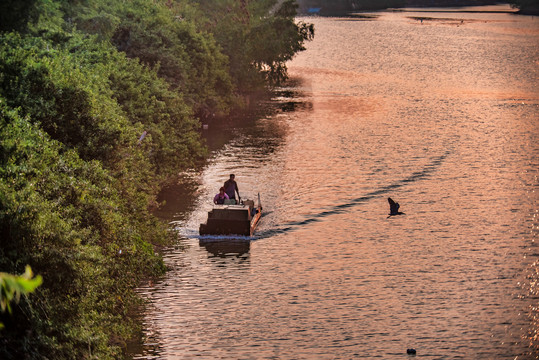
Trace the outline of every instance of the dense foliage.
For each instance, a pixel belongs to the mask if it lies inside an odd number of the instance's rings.
[[[0,320],[6,327],[0,333],[0,358],[121,358],[126,339],[133,333],[134,322],[129,319],[129,311],[139,300],[133,290],[141,278],[162,273],[165,267],[153,249],[166,243],[170,235],[165,225],[152,216],[151,210],[160,186],[166,178],[195,164],[207,154],[199,132],[200,118],[226,114],[239,104],[244,93],[286,79],[286,63],[313,35],[312,25],[294,22],[295,8],[292,1],[205,0],[201,1],[3,0],[0,4],[0,271],[13,274],[22,273],[27,265],[43,278],[43,283],[32,295],[13,306],[12,314],[2,314]]]
[[[43,275],[44,282],[37,295],[21,305],[12,317],[4,317],[5,328],[2,340],[2,359],[20,358],[22,354],[37,358],[43,355],[54,358],[74,356],[71,352],[83,347],[94,351],[119,352],[108,348],[108,343],[98,338],[91,340],[97,335],[126,334],[122,319],[133,296],[130,290],[144,273],[157,271],[160,265],[147,241],[163,235],[151,218],[144,219],[141,215],[129,216],[134,206],[121,196],[117,181],[96,161],[83,161],[73,149],[68,149],[59,142],[51,139],[43,130],[5,105],[3,99],[0,111],[0,251],[0,268],[14,272],[25,264],[30,264],[36,273]],[[140,211],[146,211],[144,207],[138,206]]]
[[[182,92],[186,103],[193,107],[197,114],[227,111],[234,102],[231,78],[226,70],[227,58],[221,52],[210,34],[196,30],[194,22],[184,21],[180,15],[173,15],[168,6],[156,6],[154,2],[145,0],[119,1],[94,0],[91,7],[85,2],[81,2],[69,9],[69,16],[77,27],[88,33],[99,35],[100,39],[107,40],[130,58],[138,58],[141,63],[155,69],[174,89]]]
[[[292,0],[261,0],[248,2],[247,0],[199,0],[184,13],[190,19],[198,23],[203,28],[212,33],[225,54],[230,60],[230,73],[240,91],[251,91],[265,81],[276,85],[287,79],[286,70],[286,61],[290,60],[295,53],[304,50],[303,43],[314,38],[314,29],[312,24],[292,21],[296,14],[297,4]]]

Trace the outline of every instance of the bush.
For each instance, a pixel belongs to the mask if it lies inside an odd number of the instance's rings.
[[[158,273],[164,269],[162,263],[153,253],[152,247],[142,239],[163,238],[165,233],[164,226],[152,221],[140,222],[140,216],[131,216],[131,205],[126,204],[116,187],[116,181],[95,161],[85,162],[72,150],[67,150],[17,112],[2,104],[0,108],[0,217],[0,267],[10,272],[19,272],[26,262],[44,278],[43,286],[37,290],[36,295],[22,302],[12,316],[3,318],[5,325],[0,352],[2,358],[20,358],[25,354],[35,358],[44,353],[53,358],[81,358],[91,353],[105,358],[117,356],[121,351],[121,344],[115,344],[128,336],[132,325],[126,318],[128,309],[135,303],[136,297],[133,290],[141,276]]]
[[[210,34],[198,31],[192,22],[185,21],[179,16],[175,16],[165,4],[141,0],[127,2],[112,2],[104,0],[96,0],[89,3],[81,3],[65,10],[76,23],[78,28],[88,33],[95,34],[108,41],[130,58],[139,59],[141,63],[152,68],[177,91],[182,93],[187,104],[192,107],[198,116],[207,116],[212,113],[226,114],[235,101],[231,79],[227,71],[227,59],[221,52]]]

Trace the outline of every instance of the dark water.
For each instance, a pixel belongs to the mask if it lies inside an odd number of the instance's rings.
[[[250,120],[233,122],[221,128],[212,127],[206,132],[213,154],[203,172],[184,174],[176,185],[162,193],[168,202],[159,215],[171,221],[180,234],[178,247],[164,256],[171,270],[163,280],[139,289],[151,301],[145,317],[145,338],[141,347],[133,350],[135,359],[296,359],[407,358],[406,348],[416,348],[418,357],[432,359],[539,359],[539,250],[537,238],[539,226],[539,90],[539,19],[502,13],[432,12],[382,12],[371,18],[308,18],[316,26],[316,39],[289,65],[292,81],[271,102],[263,104]],[[242,197],[253,198],[260,192],[265,213],[255,237],[206,243],[197,238],[198,226],[211,208],[211,198],[230,173],[235,173]],[[389,217],[388,195],[399,202],[405,215]]]

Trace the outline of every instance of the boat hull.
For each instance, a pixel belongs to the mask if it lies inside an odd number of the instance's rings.
[[[251,236],[250,223],[248,223],[237,221],[232,222],[224,220],[208,220],[207,224],[200,224],[199,233],[201,235],[229,235],[234,234],[236,235]]]
[[[262,209],[260,205],[255,209],[253,201],[246,201],[240,205],[216,205],[212,210],[208,212],[208,218],[206,223],[200,224],[199,231],[199,235],[229,235],[252,236],[257,226],[262,214]]]

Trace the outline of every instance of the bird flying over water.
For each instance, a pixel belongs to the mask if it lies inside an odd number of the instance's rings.
[[[398,211],[400,207],[399,203],[395,202],[394,200],[389,197],[388,196],[388,200],[390,207],[390,212],[389,216],[396,215],[400,215],[405,213]]]

